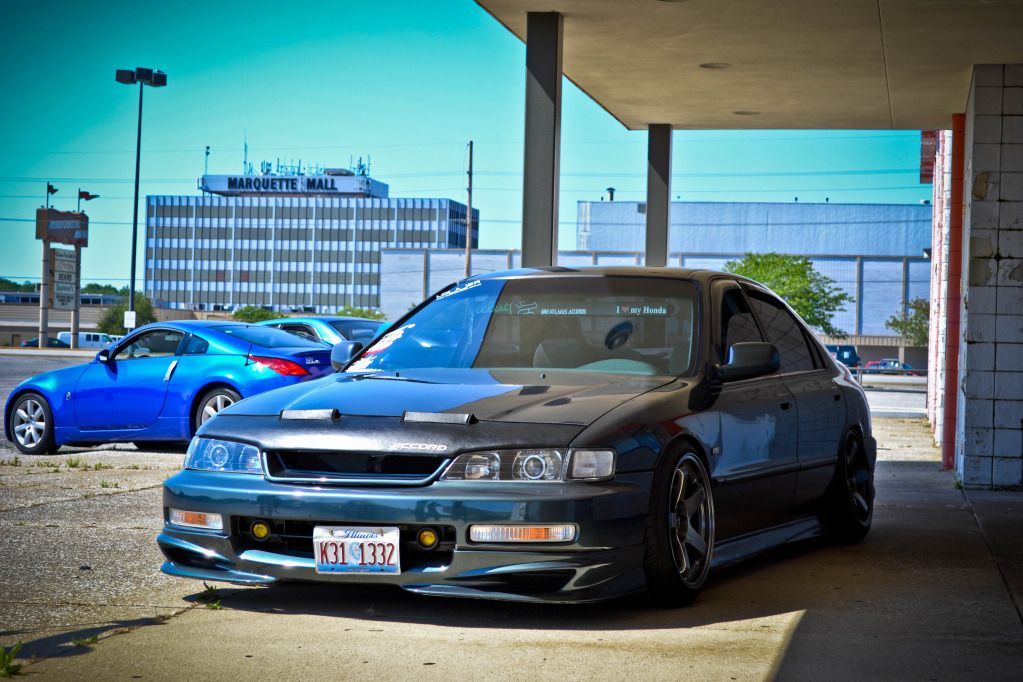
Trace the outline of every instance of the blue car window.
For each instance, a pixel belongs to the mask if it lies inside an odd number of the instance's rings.
[[[302,337],[274,327],[266,326],[238,325],[225,325],[211,328],[220,333],[248,344],[265,348],[303,348],[319,350],[323,350],[324,346],[320,343],[312,341]]]
[[[193,334],[187,339],[182,355],[200,355],[205,354],[208,350],[209,345],[207,341],[197,335]]]
[[[184,335],[180,332],[171,330],[153,330],[135,337],[131,343],[121,348],[116,355],[117,361],[133,360],[152,357],[174,356]]]

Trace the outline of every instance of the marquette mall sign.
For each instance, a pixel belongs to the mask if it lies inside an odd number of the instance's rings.
[[[324,195],[358,197],[387,197],[388,186],[366,176],[350,174],[325,175],[297,175],[293,176],[273,175],[204,175],[199,179],[198,188],[203,191],[215,194],[228,196],[249,195],[291,195],[295,196],[310,195]]]

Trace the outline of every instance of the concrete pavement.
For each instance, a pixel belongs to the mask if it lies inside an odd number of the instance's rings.
[[[1019,493],[964,493],[955,487],[920,421],[877,419],[876,427],[881,447],[875,525],[865,542],[851,547],[816,542],[780,551],[715,575],[694,607],[676,610],[655,609],[635,599],[584,607],[551,607],[420,597],[392,589],[291,585],[263,588],[217,587],[222,609],[206,609],[195,600],[203,584],[161,576],[153,537],[159,525],[158,481],[180,463],[180,455],[142,455],[127,448],[79,455],[91,463],[108,462],[116,468],[39,474],[27,459],[0,468],[0,645],[24,640],[23,656],[50,656],[24,669],[45,679],[289,679],[318,675],[420,680],[465,678],[662,679],[1018,679],[1023,665],[1023,623],[1019,611],[1023,495]],[[137,457],[155,457],[147,469],[130,469]],[[33,503],[20,488],[31,485],[42,498]],[[126,492],[100,485],[115,479]]]

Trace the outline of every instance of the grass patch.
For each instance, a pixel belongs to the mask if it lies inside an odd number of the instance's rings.
[[[139,470],[140,468],[141,467],[137,464],[133,464],[126,468],[133,470]]]
[[[91,466],[92,470],[97,470],[95,471],[113,469],[113,465],[112,465],[99,462]]]
[[[87,638],[72,639],[70,643],[76,647],[87,647],[94,644],[98,642],[98,635],[94,635]]]
[[[82,458],[74,457],[68,457],[65,459],[65,463],[68,468],[78,468],[82,466],[83,462]]]
[[[212,610],[218,610],[222,609],[221,600],[216,588],[207,584],[203,581],[204,590],[197,595],[197,600],[205,605],[205,608]]]
[[[119,488],[119,482],[113,481],[114,482],[103,480],[100,482],[101,488]]]
[[[21,674],[21,664],[13,663],[22,646],[22,642],[18,641],[9,649],[0,647],[0,677],[11,677]]]
[[[19,456],[16,456],[12,459],[6,459],[0,462],[0,464],[11,466],[20,466],[21,461]]]
[[[48,460],[43,460],[36,462],[35,466],[42,468],[48,468],[59,467],[59,463],[55,463]]]

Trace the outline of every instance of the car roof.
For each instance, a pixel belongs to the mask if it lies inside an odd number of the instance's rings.
[[[542,277],[575,276],[584,277],[603,276],[664,278],[682,280],[695,280],[702,283],[721,277],[731,278],[747,283],[762,286],[758,282],[742,276],[722,271],[673,267],[621,266],[595,266],[556,266],[512,269],[477,275],[471,278],[481,280],[528,277]]]
[[[261,325],[283,323],[322,322],[327,323],[337,321],[364,322],[371,323],[381,323],[385,321],[381,320],[375,320],[367,318],[354,316],[298,316],[292,317],[277,318],[260,322]]]

